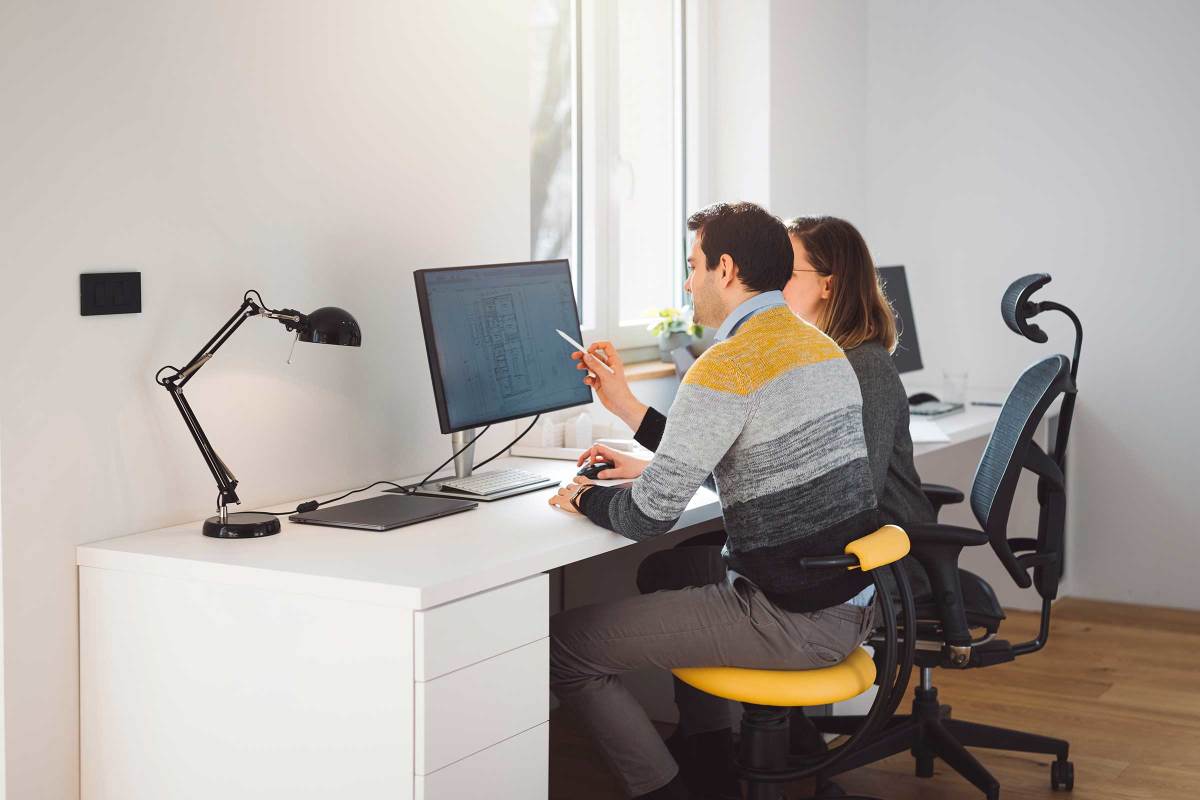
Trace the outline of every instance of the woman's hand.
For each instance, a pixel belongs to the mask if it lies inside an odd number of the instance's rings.
[[[570,357],[578,362],[576,369],[590,373],[583,378],[583,382],[594,390],[604,407],[620,418],[634,431],[638,429],[647,410],[647,406],[639,402],[630,390],[625,374],[623,362],[611,342],[602,340],[592,344],[586,352],[574,351]],[[607,363],[612,370],[611,374],[602,364]]]
[[[650,462],[603,445],[595,444],[579,457],[577,464],[581,466],[590,459],[592,463],[606,463],[608,467],[598,473],[596,477],[600,480],[627,479],[638,478]]]
[[[573,501],[583,492],[585,486],[594,485],[592,481],[582,476],[576,476],[573,483],[562,487],[548,500],[551,506],[572,514],[580,514]]]

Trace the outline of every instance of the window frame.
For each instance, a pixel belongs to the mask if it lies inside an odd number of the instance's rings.
[[[619,349],[643,348],[655,345],[658,339],[646,329],[651,319],[630,320],[622,324],[620,316],[620,275],[609,244],[614,241],[615,199],[611,190],[610,171],[617,155],[613,132],[609,129],[610,110],[616,102],[612,63],[613,12],[600,16],[612,6],[601,0],[572,0],[575,43],[572,54],[575,85],[576,171],[576,233],[575,246],[577,299],[584,322],[583,334],[587,340],[608,339]],[[684,288],[689,240],[686,224],[687,211],[696,193],[694,175],[689,171],[694,163],[695,141],[689,130],[696,111],[688,102],[693,76],[689,74],[688,41],[696,35],[689,29],[688,0],[672,0],[673,88],[673,160],[672,215],[678,243],[673,264],[662,267],[670,270],[674,288],[670,302],[681,307],[688,304]]]

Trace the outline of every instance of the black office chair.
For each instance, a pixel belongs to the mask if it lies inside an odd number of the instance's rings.
[[[905,526],[912,543],[912,555],[922,567],[929,581],[912,580],[916,599],[916,663],[921,673],[910,715],[897,716],[878,736],[822,775],[822,779],[911,749],[918,777],[932,777],[934,757],[938,757],[994,800],[999,796],[999,783],[966,748],[977,747],[1052,755],[1051,784],[1053,789],[1073,789],[1074,775],[1068,741],[953,719],[949,706],[940,705],[932,679],[933,668],[970,669],[1006,663],[1044,648],[1050,633],[1051,606],[1063,571],[1066,499],[1065,456],[1075,399],[1082,330],[1079,319],[1071,310],[1055,302],[1032,303],[1029,296],[1050,281],[1050,275],[1036,273],[1015,281],[1002,299],[1002,315],[1009,328],[1035,342],[1046,343],[1047,335],[1029,319],[1041,311],[1059,310],[1074,322],[1076,337],[1073,360],[1061,354],[1042,359],[1025,370],[1009,393],[975,474],[969,502],[982,530],[937,523]],[[992,588],[982,578],[956,565],[961,548],[989,543],[1020,588],[1035,588],[1042,598],[1040,629],[1034,640],[1015,644],[995,637],[1005,616]],[[1036,474],[1040,513],[1036,537],[1009,537],[1008,522],[1016,485],[1023,469]],[[1063,398],[1048,454],[1032,438],[1049,407],[1061,394]],[[820,732],[841,733],[857,730],[863,721],[858,717],[818,717],[811,720]],[[963,501],[963,493],[950,487],[931,485],[923,487],[936,508]]]

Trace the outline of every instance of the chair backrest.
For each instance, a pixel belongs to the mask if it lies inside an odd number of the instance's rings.
[[[987,533],[992,547],[1017,584],[1024,588],[1033,584],[1028,569],[1035,568],[1039,594],[1051,599],[1061,576],[1065,522],[1065,463],[1063,456],[1071,414],[1068,405],[1076,391],[1071,375],[1071,359],[1060,354],[1041,360],[1025,370],[1009,393],[976,471],[970,498],[971,507],[983,531]],[[1038,498],[1041,511],[1037,538],[1010,538],[1007,529],[1014,495],[1020,475],[1025,468],[1039,476]],[[1050,406],[1059,395],[1067,395],[1057,430],[1052,454],[1047,454],[1032,438]]]

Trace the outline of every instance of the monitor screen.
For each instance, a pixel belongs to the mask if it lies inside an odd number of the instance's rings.
[[[570,356],[573,348],[556,333],[556,328],[581,342],[580,322],[567,260],[420,270],[414,274],[426,346],[442,433],[448,433],[592,402],[592,396]]]
[[[914,316],[907,283],[904,266],[878,267],[878,272],[885,295],[890,303],[895,316],[898,339],[897,346],[893,354],[893,360],[898,372],[902,373],[920,370],[923,366],[920,353]]]

